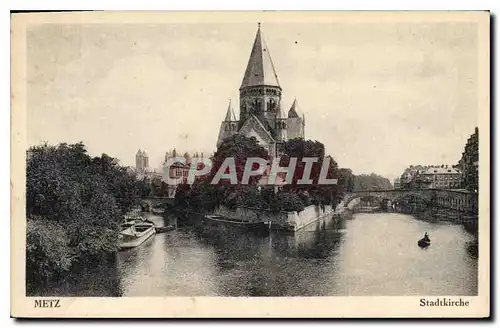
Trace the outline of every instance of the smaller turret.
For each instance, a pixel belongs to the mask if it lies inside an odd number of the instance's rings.
[[[305,138],[305,117],[303,113],[301,118],[298,113],[299,109],[298,103],[295,98],[288,112],[288,126],[287,124],[288,132],[288,139],[294,139],[298,138],[303,139]]]
[[[223,140],[237,133],[238,129],[238,121],[237,121],[232,108],[231,104],[231,100],[230,98],[229,102],[224,121],[221,123],[218,140],[217,141],[217,147],[221,144]]]

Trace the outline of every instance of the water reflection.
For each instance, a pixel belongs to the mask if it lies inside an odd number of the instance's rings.
[[[348,223],[345,241],[340,252],[341,256],[338,260],[338,269],[332,277],[332,287],[336,294],[348,295],[477,295],[477,262],[470,257],[465,250],[464,242],[474,239],[461,226],[448,223],[419,221],[408,215],[379,213],[381,214],[360,214]],[[430,247],[423,249],[417,247],[416,242],[425,232],[429,233],[432,243]]]
[[[376,213],[372,214],[356,214],[350,219],[335,221],[330,219],[319,221],[294,234],[273,233],[263,236],[235,231],[206,231],[184,228],[162,234],[158,234],[140,247],[119,253],[113,262],[103,264],[78,274],[71,275],[63,282],[52,286],[43,293],[54,295],[93,296],[310,296],[333,295],[477,295],[477,259],[473,253],[476,238],[460,225],[434,220],[421,220],[409,215],[392,213]],[[423,236],[424,232],[428,232],[432,241],[431,246],[423,251],[417,245],[417,240]],[[163,218],[153,216],[149,218],[159,224],[171,224],[175,218],[169,217]]]

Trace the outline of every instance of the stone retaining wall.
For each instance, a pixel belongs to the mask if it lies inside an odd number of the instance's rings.
[[[293,231],[297,231],[314,222],[329,215],[333,214],[334,211],[331,206],[309,205],[303,211],[297,212],[296,211],[290,212],[280,211],[282,212],[275,212],[268,210],[259,209],[255,208],[239,207],[235,209],[230,209],[221,205],[213,214],[225,216],[229,218],[237,219],[252,222],[267,222],[271,221],[271,225],[280,230]]]

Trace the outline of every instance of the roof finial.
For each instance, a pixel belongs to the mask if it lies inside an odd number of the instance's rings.
[[[258,22],[258,28],[260,29],[261,24],[262,23]]]

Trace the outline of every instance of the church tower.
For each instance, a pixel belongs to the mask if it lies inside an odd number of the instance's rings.
[[[137,153],[136,154],[136,171],[139,172],[143,172],[149,167],[148,158],[149,160],[147,152],[144,150],[139,149]]]
[[[263,37],[259,23],[258,29],[256,35],[250,56],[240,88],[240,122],[239,126],[240,128],[251,115],[255,115],[269,130],[275,130],[275,121],[281,99],[281,89],[272,59],[268,48]]]
[[[292,138],[304,138],[304,118],[299,116],[295,109],[297,105],[295,100],[287,116],[283,115],[281,107],[282,97],[282,91],[270,52],[263,37],[259,22],[258,27],[244,75],[239,90],[239,105],[240,113],[237,121],[230,103],[224,120],[221,124],[217,144],[218,148],[223,140],[235,134],[239,134],[249,137],[254,137],[271,157],[279,156],[284,142]]]

